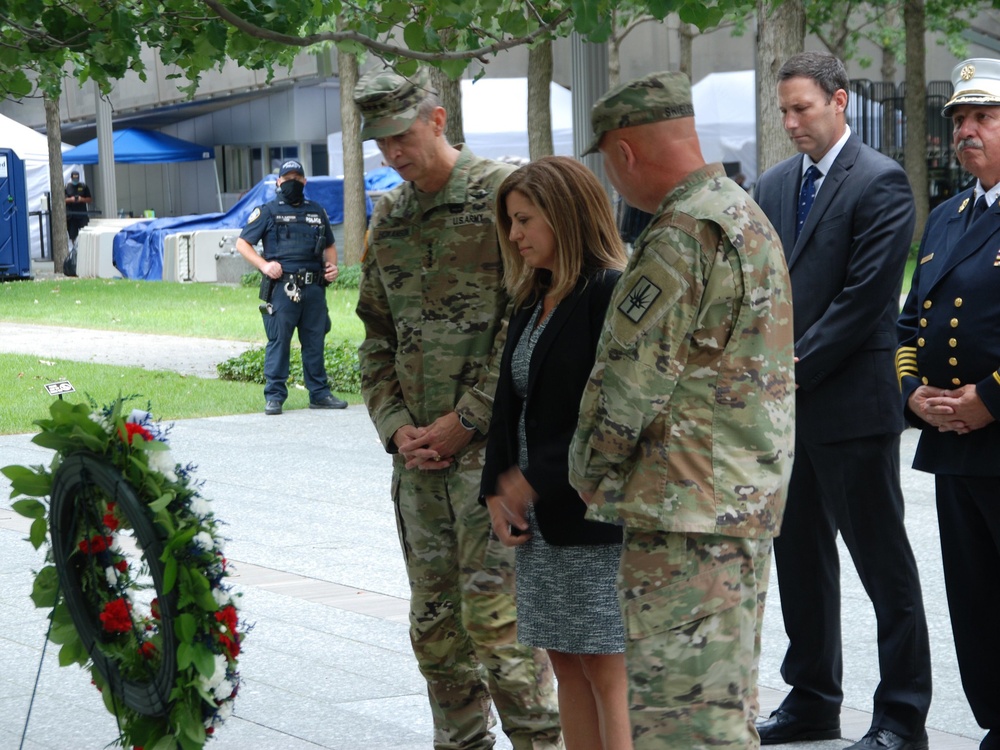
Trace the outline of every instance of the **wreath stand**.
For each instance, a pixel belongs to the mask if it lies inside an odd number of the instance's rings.
[[[82,642],[94,665],[105,680],[115,707],[118,701],[141,715],[160,718],[170,712],[169,697],[177,676],[177,646],[174,625],[177,596],[176,588],[168,594],[164,593],[163,543],[147,509],[139,499],[134,489],[109,461],[92,453],[81,451],[67,455],[55,474],[51,491],[50,522],[52,552],[58,580],[53,607],[58,601],[60,594],[64,597],[68,611]],[[99,566],[94,554],[80,554],[75,540],[103,534],[102,504],[113,501],[129,521],[153,583],[159,603],[159,628],[162,635],[162,655],[156,668],[150,666],[145,680],[123,676],[117,662],[109,657],[100,646],[107,637],[99,618],[100,608],[83,584],[86,575],[104,577],[104,570],[93,570]],[[23,747],[45,653],[44,645],[21,741]],[[50,636],[48,632],[45,638],[46,647]],[[49,633],[53,626],[50,614]]]

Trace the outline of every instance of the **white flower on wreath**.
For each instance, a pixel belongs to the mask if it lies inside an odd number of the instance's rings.
[[[106,579],[109,585],[114,588],[118,585],[118,573],[114,567],[109,566],[105,568]]]
[[[201,531],[193,537],[193,543],[205,551],[210,551],[215,549],[215,540],[207,531]]]
[[[208,692],[213,692],[226,681],[227,663],[226,655],[221,654],[213,654],[214,665],[213,674],[209,677],[202,675],[199,678],[201,687]],[[230,687],[230,693],[233,691]]]
[[[228,680],[224,680],[219,685],[214,688],[212,692],[217,701],[225,701],[231,697],[235,687],[234,683]]]
[[[111,424],[106,418],[103,413],[94,411],[89,416],[90,420],[101,426],[106,432],[111,433]]]
[[[205,518],[213,513],[210,501],[200,496],[194,496],[190,502],[190,509],[193,514],[200,518]]]
[[[204,721],[206,728],[214,726],[219,726],[233,714],[233,705],[231,700],[226,700],[218,706],[214,715]]]
[[[227,606],[233,603],[233,600],[229,592],[225,591],[220,588],[216,588],[211,591],[213,597],[220,608]]]
[[[150,468],[164,476],[169,481],[176,482],[178,478],[175,472],[176,464],[172,457],[169,449],[158,451],[150,451],[148,461]]]

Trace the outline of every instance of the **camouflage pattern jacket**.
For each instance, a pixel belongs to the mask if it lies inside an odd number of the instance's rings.
[[[667,195],[637,244],[610,304],[594,370],[582,401],[579,425],[570,448],[570,482],[579,490],[595,493],[587,517],[645,529],[762,538],[776,534],[782,517],[794,446],[794,379],[792,310],[789,279],[779,239],[770,223],[746,192],[725,177],[720,165],[712,164],[693,173]]]
[[[384,446],[390,452],[397,451],[391,437],[400,427],[410,424],[425,426],[450,411],[457,411],[485,434],[489,428],[496,377],[488,377],[490,363],[503,349],[509,301],[502,284],[502,267],[495,225],[494,206],[496,189],[513,167],[477,157],[464,147],[445,187],[433,194],[419,193],[411,183],[404,183],[379,200],[370,224],[369,247],[363,263],[357,312],[365,327],[365,339],[359,350],[363,397]]]

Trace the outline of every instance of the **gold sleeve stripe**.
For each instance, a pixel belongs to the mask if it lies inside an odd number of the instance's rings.
[[[917,364],[917,351],[916,347],[899,347],[896,353],[895,361],[898,380],[901,388],[903,378],[906,376],[918,376],[919,371]]]
[[[1000,371],[996,371],[993,373],[993,377],[1000,385]]]

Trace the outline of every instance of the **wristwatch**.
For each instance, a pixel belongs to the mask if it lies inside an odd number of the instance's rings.
[[[465,417],[463,415],[459,415],[459,419],[461,424],[466,430],[471,431],[475,431],[478,429],[475,424],[474,424]]]

